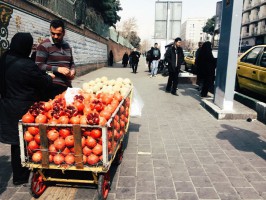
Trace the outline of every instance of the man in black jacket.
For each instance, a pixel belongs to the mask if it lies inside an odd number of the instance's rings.
[[[180,70],[182,62],[183,64],[184,59],[183,48],[182,50],[181,43],[181,38],[179,38],[179,37],[174,40],[174,43],[171,48],[170,46],[167,50],[165,54],[165,60],[168,64],[169,75],[167,84],[166,88],[166,92],[171,92],[171,94],[179,96],[178,95],[176,92],[178,83],[178,77]]]
[[[136,49],[135,47],[134,49],[131,53],[130,55],[132,60],[132,65],[133,73],[137,73],[137,69],[140,56],[140,54]]]

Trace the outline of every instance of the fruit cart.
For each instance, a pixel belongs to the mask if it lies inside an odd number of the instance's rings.
[[[91,123],[87,124],[62,124],[50,122],[51,123],[36,123],[36,118],[33,123],[26,123],[22,121],[19,122],[19,133],[22,165],[32,170],[33,174],[31,181],[31,191],[33,196],[37,198],[42,194],[50,183],[96,184],[98,187],[98,196],[100,200],[107,198],[110,186],[110,175],[109,170],[112,164],[120,164],[123,157],[123,140],[128,130],[129,122],[129,116],[130,104],[132,96],[132,86],[121,100],[116,108],[104,125],[95,124]],[[93,120],[93,114],[90,114],[90,118],[87,114],[87,120]]]

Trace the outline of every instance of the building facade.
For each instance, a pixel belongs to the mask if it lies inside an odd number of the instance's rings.
[[[240,40],[241,48],[250,47],[255,45],[264,44],[266,43],[266,0],[244,0],[243,3],[242,25],[241,32],[241,36]]]
[[[203,28],[205,25],[207,21],[207,19],[203,18],[196,18],[192,19],[187,19],[181,26],[181,37],[184,42],[184,47],[186,50],[190,50],[195,49],[198,47],[198,42],[201,41],[205,41],[210,40],[210,38],[207,34],[203,32]]]

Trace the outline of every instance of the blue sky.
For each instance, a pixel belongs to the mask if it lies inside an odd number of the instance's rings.
[[[120,23],[129,18],[135,17],[137,21],[138,29],[138,34],[142,40],[145,39],[151,39],[154,31],[155,4],[156,0],[120,0],[121,6],[124,9],[117,14],[121,17]],[[188,18],[210,18],[215,15],[216,9],[216,3],[220,0],[182,0],[182,23]]]

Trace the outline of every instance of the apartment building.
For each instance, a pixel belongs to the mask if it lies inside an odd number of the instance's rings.
[[[198,42],[201,41],[205,41],[211,39],[205,34],[207,33],[203,33],[203,28],[205,25],[207,21],[207,19],[203,18],[195,18],[191,19],[187,19],[181,26],[181,37],[185,44],[184,45],[185,48],[188,49],[194,49],[198,47]]]
[[[266,43],[266,0],[244,0],[243,3],[243,10],[242,21],[241,36],[240,40],[242,49],[243,48]]]

